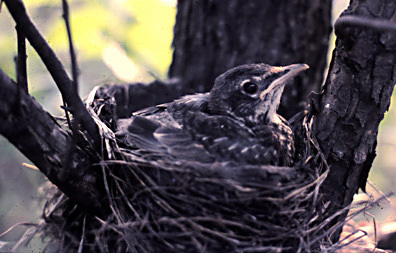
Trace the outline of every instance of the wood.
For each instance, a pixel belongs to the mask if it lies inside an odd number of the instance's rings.
[[[88,160],[89,155],[78,150],[73,154],[71,163],[67,159],[71,138],[61,127],[50,114],[45,111],[33,98],[24,92],[19,92],[17,84],[10,79],[5,73],[0,70],[0,133],[5,137],[23,153],[27,158],[31,160],[50,181],[56,185],[75,202],[84,209],[99,216],[103,216],[106,211],[106,202],[100,193],[102,188],[100,178],[94,171],[89,170],[92,161]],[[64,171],[66,162],[73,165],[70,171]]]
[[[329,214],[334,213],[342,207],[348,206],[351,202],[354,194],[358,191],[359,186],[364,189],[369,171],[375,156],[375,150],[379,124],[389,107],[392,93],[396,79],[394,74],[396,69],[396,33],[379,32],[375,29],[350,26],[340,26],[340,30],[335,31],[339,36],[336,43],[336,48],[333,54],[330,70],[323,93],[318,101],[319,105],[314,124],[315,134],[326,157],[330,166],[330,173],[321,190],[325,195],[325,201],[329,201],[331,205]],[[392,1],[380,0],[368,0],[366,1],[351,1],[351,5],[342,15],[354,15],[365,18],[392,20],[396,14],[396,7]]]
[[[54,52],[43,37],[41,35],[28,16],[22,1],[20,0],[3,0],[17,25],[22,31],[32,46],[37,52],[53,78],[64,99],[75,118],[77,118],[83,127],[87,132],[94,146],[99,149],[101,145],[100,141],[99,130],[93,119],[87,110],[76,90],[71,79],[68,76],[62,64]]]

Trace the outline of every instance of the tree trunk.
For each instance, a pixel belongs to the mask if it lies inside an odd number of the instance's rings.
[[[267,63],[271,65],[287,65],[295,63],[307,63],[312,68],[301,78],[297,77],[285,90],[280,107],[280,113],[287,118],[300,111],[304,106],[309,92],[318,90],[322,82],[326,61],[329,38],[331,30],[331,0],[271,1],[254,0],[248,1],[239,0],[219,1],[201,0],[197,1],[179,0],[173,43],[174,49],[173,61],[168,76],[180,78],[183,84],[183,93],[205,92],[211,90],[215,78],[226,70],[238,65],[249,63]]]
[[[335,31],[338,37],[332,60],[329,74],[322,94],[319,100],[319,105],[314,124],[315,134],[326,157],[330,168],[330,172],[321,190],[325,195],[325,199],[331,203],[331,214],[342,208],[349,205],[353,201],[353,196],[358,190],[359,186],[364,189],[369,171],[375,156],[375,151],[379,124],[389,107],[392,93],[396,79],[395,73],[396,55],[396,37],[394,33],[381,33],[374,27],[370,27],[373,19],[393,20],[396,12],[394,1],[380,0],[354,0],[343,14],[368,19],[367,27],[356,27],[345,24]]]

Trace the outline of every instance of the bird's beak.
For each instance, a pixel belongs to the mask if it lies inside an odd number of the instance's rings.
[[[284,74],[279,77],[272,82],[268,87],[268,88],[261,92],[260,95],[260,99],[264,99],[265,95],[275,89],[286,84],[286,83],[301,72],[306,70],[310,67],[306,64],[292,64],[292,65],[281,67],[272,67],[270,71],[275,73],[284,72]]]

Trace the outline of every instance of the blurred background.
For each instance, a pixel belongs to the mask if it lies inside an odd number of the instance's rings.
[[[172,56],[171,45],[176,12],[176,0],[69,0],[73,39],[77,53],[80,72],[80,94],[84,97],[95,86],[107,83],[148,82],[156,79],[165,79]],[[47,181],[41,173],[23,164],[31,164],[24,156],[5,139],[0,136],[0,234],[16,223],[23,222],[39,222],[44,203],[40,199],[40,185]],[[66,67],[70,69],[68,42],[62,16],[61,1],[45,0],[24,0],[25,4],[32,19]],[[396,135],[391,134],[396,124],[396,110],[393,103],[380,127],[379,140],[376,157],[369,179],[381,192],[388,193],[395,189],[396,175]],[[53,81],[35,51],[28,46],[28,72],[30,92],[45,109],[56,116],[62,116],[63,112],[60,107],[62,103],[60,95]],[[10,76],[15,77],[16,36],[13,22],[4,4],[0,13],[0,68]],[[396,198],[391,197],[389,202],[384,201],[372,211],[378,222],[386,222],[395,220],[393,208]],[[0,253],[5,243],[15,241],[23,235],[24,227],[18,227],[0,238]],[[333,19],[337,18],[348,4],[349,0],[334,0]],[[368,186],[372,198],[378,198],[380,193]],[[358,194],[355,200],[368,199],[366,194]],[[371,220],[363,215],[357,219],[363,222]],[[31,249],[39,251],[40,244]],[[330,43],[334,46],[334,35]],[[332,47],[328,53],[331,56]]]

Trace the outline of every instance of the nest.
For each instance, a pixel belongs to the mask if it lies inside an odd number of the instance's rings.
[[[41,229],[45,237],[49,237],[49,250],[83,250],[99,252],[280,252],[315,251],[333,247],[330,239],[330,233],[335,230],[324,230],[341,212],[325,220],[326,204],[322,201],[319,189],[328,172],[324,158],[311,134],[312,117],[308,114],[299,117],[294,123],[294,130],[297,137],[298,162],[292,167],[260,166],[236,166],[224,163],[218,163],[203,167],[193,162],[183,162],[144,151],[121,148],[114,136],[115,116],[115,99],[104,89],[94,90],[87,102],[100,127],[105,145],[103,152],[106,156],[100,163],[93,165],[93,169],[102,171],[104,186],[110,206],[111,212],[107,220],[102,220],[81,210],[61,192],[57,192],[47,203],[44,213],[44,222]]]

